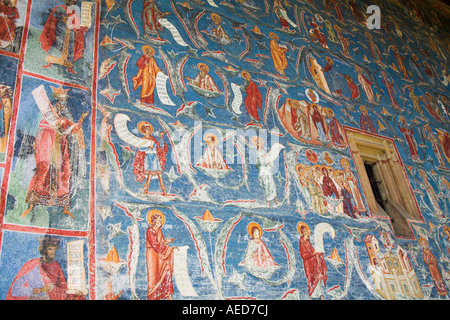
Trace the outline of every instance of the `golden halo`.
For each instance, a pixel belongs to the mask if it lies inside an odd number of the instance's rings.
[[[450,227],[447,225],[443,225],[443,230],[446,235],[450,237]]]
[[[251,78],[251,75],[246,71],[242,71],[241,74],[242,77],[246,79],[246,75],[248,75],[248,78]]]
[[[276,38],[277,41],[279,39],[278,35],[273,32],[270,32],[269,35],[270,38],[272,39]]]
[[[217,146],[218,142],[218,140],[216,136],[214,134],[208,133],[209,134],[205,134],[204,139],[205,142],[208,142],[210,138],[213,138],[214,139],[213,146]]]
[[[450,186],[450,185],[449,181],[444,178],[442,178],[442,182],[448,189]]]
[[[329,108],[326,110],[327,113],[331,115],[331,117],[335,117],[333,116],[335,115],[333,110]]]
[[[211,16],[212,19],[215,20],[215,18],[218,18],[219,22],[221,21],[221,17],[217,14],[216,13],[212,13]]]
[[[253,136],[252,138],[251,136],[251,142],[256,148],[257,146],[257,141],[259,141],[259,143],[262,147],[263,146],[263,142],[262,139],[257,136]]]
[[[262,237],[262,233],[263,234],[261,226],[257,223],[256,222],[252,222],[248,224],[247,228],[248,234],[249,234],[252,239],[253,237],[252,230],[255,226],[259,231],[260,233],[260,237]]]
[[[297,225],[297,230],[300,235],[302,235],[301,228],[301,227],[305,226],[306,227],[308,231],[310,231],[310,227],[304,222],[299,222]]]
[[[151,220],[154,215],[157,214],[161,217],[161,224],[164,225],[165,221],[165,217],[163,213],[159,210],[155,209],[152,209],[148,211],[146,219],[149,225],[151,226],[153,225]]]
[[[304,171],[303,170],[304,166],[301,164],[297,164],[295,167],[297,173],[300,174]]]
[[[153,56],[155,53],[155,51],[153,47],[146,45],[145,44],[142,48],[142,50],[145,54],[146,52],[146,50],[149,49],[151,50]]]
[[[363,110],[367,111],[367,110],[364,106],[360,106],[360,110],[362,113]]]
[[[150,127],[150,134],[154,133],[153,132],[153,127],[149,122],[145,121],[142,121],[138,123],[137,127],[140,133],[145,134],[144,130],[143,132],[143,127],[146,126]]]
[[[199,63],[197,66],[199,70],[201,67],[201,66],[205,66],[208,73],[209,71],[209,67],[204,63]]]
[[[419,240],[419,245],[420,243],[423,247],[422,243],[425,242],[427,244],[428,244],[427,240],[425,238],[421,237],[420,236],[418,242]]]
[[[345,166],[349,167],[350,165],[349,161],[347,159],[343,158],[342,158],[340,162],[342,167],[347,167]]]

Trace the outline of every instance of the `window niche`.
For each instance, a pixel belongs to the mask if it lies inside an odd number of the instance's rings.
[[[348,127],[345,127],[348,142],[361,184],[364,193],[372,216],[389,218],[395,234],[399,238],[414,238],[414,234],[409,223],[409,221],[424,222],[422,217],[399,156],[394,143],[391,139],[382,137],[377,135],[368,134]]]

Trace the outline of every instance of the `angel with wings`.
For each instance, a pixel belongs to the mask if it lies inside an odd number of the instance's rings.
[[[137,137],[128,130],[127,123],[130,119],[126,114],[117,114],[114,119],[114,127],[120,139],[137,148],[133,163],[133,173],[136,177],[137,182],[143,182],[145,179],[145,184],[143,190],[143,194],[149,194],[148,190],[152,179],[158,179],[163,196],[167,196],[166,189],[163,181],[162,174],[165,168],[167,159],[168,145],[166,141],[164,141],[164,136],[167,132],[164,130],[155,132],[153,127],[148,121],[142,121],[137,124],[137,129],[144,137]]]
[[[260,185],[264,192],[264,197],[268,206],[272,200],[277,204],[279,203],[277,197],[277,187],[275,182],[273,170],[274,162],[283,148],[285,147],[278,143],[274,144],[269,152],[265,152],[263,142],[261,138],[257,136],[253,136],[251,139],[252,144],[255,146],[256,150],[255,156],[256,160],[256,164],[258,171],[258,178]]]
[[[138,124],[138,130],[144,135],[143,139],[149,141],[149,144],[138,149],[133,164],[133,172],[136,176],[136,181],[141,182],[145,179],[144,193],[148,193],[149,186],[152,179],[156,177],[158,178],[163,195],[167,195],[162,177],[162,173],[164,169],[167,155],[168,145],[162,141],[165,131],[159,131],[159,140],[152,135],[153,131],[153,127],[149,122],[143,121]]]

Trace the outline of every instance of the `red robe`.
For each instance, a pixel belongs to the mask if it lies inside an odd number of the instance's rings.
[[[0,13],[1,13],[7,16],[5,17],[0,17],[0,40],[9,41],[13,41],[15,36],[15,20],[19,18],[19,13],[16,7],[9,7],[1,4],[0,9]]]
[[[355,99],[359,97],[359,90],[357,86],[354,82],[351,81],[347,81],[348,86],[351,91],[351,98],[349,99]]]
[[[425,263],[429,267],[430,275],[433,281],[437,291],[439,295],[443,296],[447,296],[447,291],[445,285],[438,267],[438,263],[437,260],[429,248],[423,248],[423,259]]]
[[[132,78],[133,82],[134,90],[135,90],[140,86],[142,86],[141,91],[141,103],[152,104],[154,103],[154,91],[156,84],[156,78],[157,74],[161,71],[153,57],[150,58],[144,54],[137,60],[136,64],[139,69],[138,73]]]
[[[34,175],[31,179],[25,201],[30,204],[62,206],[70,206],[70,184],[71,170],[70,155],[72,151],[70,149],[68,136],[59,134],[44,118],[40,123],[38,127],[40,131],[36,139],[35,158],[36,166],[36,170]],[[60,130],[62,132],[74,125],[71,134],[73,135],[82,130],[81,123],[75,124],[65,118],[61,118],[62,123]]]
[[[361,129],[367,132],[373,133],[376,134],[376,129],[371,120],[369,116],[362,113],[360,119],[360,123]]]
[[[448,161],[450,162],[450,136],[447,132],[445,135],[444,133],[441,139],[440,138],[442,148],[445,155]]]
[[[39,40],[41,43],[41,48],[47,53],[53,45],[55,41],[56,37],[55,29],[59,19],[55,16],[55,12],[60,6],[66,13],[68,8],[66,5],[59,5],[54,8],[47,19],[46,23],[45,23],[41,34]],[[84,40],[85,28],[71,29],[75,33],[74,36],[73,61],[74,62],[81,58],[82,58],[84,49]],[[69,17],[69,15],[66,16]]]
[[[334,194],[337,199],[339,196],[339,194],[335,185],[332,179],[328,176],[324,176],[322,182],[322,187],[323,195],[327,197],[329,197],[333,195]]]
[[[418,152],[415,141],[414,140],[413,133],[413,129],[411,126],[410,128],[404,127],[400,127],[399,125],[399,130],[403,133],[410,150],[411,156],[414,158],[419,158]]]
[[[174,258],[174,248],[168,246],[164,239],[163,234],[160,228],[156,229],[150,227],[147,230],[146,254],[148,279],[148,289],[147,300],[158,300],[166,298],[174,293],[172,276],[173,272]]]
[[[308,292],[310,297],[316,287],[319,283],[320,277],[321,276],[325,287],[326,286],[327,278],[327,269],[324,258],[322,253],[313,253],[314,249],[309,240],[304,239],[304,236],[302,236],[299,241],[300,254],[303,260],[304,268],[307,280],[308,288]]]
[[[259,89],[256,84],[252,81],[250,81],[245,89],[247,95],[244,101],[244,103],[246,107],[249,114],[255,119],[259,121],[258,109],[262,110],[262,96]]]
[[[142,15],[144,28],[145,32],[153,35],[158,33],[158,31],[163,31],[163,26],[160,24],[159,19],[163,17],[164,15],[162,11],[158,9],[154,1],[145,1]]]
[[[320,27],[317,23],[313,21],[308,24],[314,28],[309,32],[311,32],[312,31],[319,42],[323,47],[327,47],[327,40],[323,33],[321,33],[320,28]]]
[[[5,299],[6,300],[26,300],[29,298],[27,296],[23,297],[16,297],[12,296],[12,289],[15,282],[20,278],[26,275],[36,267],[38,267],[41,275],[44,286],[50,284],[54,284],[55,286],[52,290],[48,291],[48,295],[51,300],[83,300],[84,297],[75,295],[67,294],[66,291],[68,289],[66,280],[62,270],[58,262],[54,261],[48,264],[40,261],[40,257],[29,261],[25,263],[18,273],[13,281]]]

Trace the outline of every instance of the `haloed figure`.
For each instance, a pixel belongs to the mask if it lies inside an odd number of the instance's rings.
[[[209,68],[206,64],[202,63],[199,63],[198,66],[199,71],[196,77],[193,79],[186,77],[189,81],[189,83],[201,89],[212,92],[220,92],[212,77],[209,74]]]
[[[144,194],[148,193],[149,186],[152,179],[157,177],[159,181],[161,190],[164,196],[166,195],[166,191],[162,177],[162,173],[165,167],[168,148],[168,144],[163,142],[163,137],[166,131],[162,131],[156,134],[157,138],[153,136],[153,127],[150,123],[143,121],[138,124],[138,130],[144,135],[143,139],[149,141],[148,146],[139,149],[136,154],[133,165],[133,172],[136,176],[136,180],[139,182],[145,181]]]
[[[250,138],[252,143],[256,149],[255,153],[256,160],[256,164],[258,171],[258,178],[260,185],[264,192],[264,195],[267,205],[269,205],[271,201],[275,201],[276,204],[278,204],[277,193],[277,189],[273,173],[273,163],[266,160],[267,153],[264,149],[264,147],[262,139],[256,136]]]
[[[140,96],[142,104],[153,106],[154,102],[154,93],[156,84],[156,80],[157,74],[161,71],[156,62],[154,56],[155,52],[153,48],[147,45],[142,47],[143,53],[144,53],[139,59],[136,64],[139,70],[137,74],[132,78],[134,89],[135,91],[141,86],[141,92]]]
[[[248,226],[247,230],[251,238],[248,244],[244,259],[240,264],[246,268],[254,275],[261,278],[265,279],[269,279],[273,274],[279,267],[279,266],[274,260],[266,245],[262,239],[263,233],[261,226],[255,222],[251,222]]]
[[[165,216],[160,210],[152,209],[147,214],[147,221],[149,225],[146,234],[146,255],[148,282],[147,300],[159,300],[164,299],[173,300],[172,296],[174,292],[173,283],[174,251],[177,247],[170,247],[169,244],[173,242],[174,238],[165,238],[161,229],[165,222]]]
[[[304,269],[307,280],[308,288],[308,292],[310,299],[319,298],[324,301],[324,287],[326,286],[327,278],[327,269],[323,253],[316,252],[310,241],[311,232],[309,227],[306,223],[300,222],[297,227],[300,237],[299,243],[300,253],[303,260]]]
[[[248,113],[251,119],[250,124],[255,124],[255,122],[259,123],[260,119],[257,109],[262,110],[262,96],[260,91],[258,87],[254,81],[253,82],[249,73],[244,70],[241,74],[244,80],[243,86],[246,93],[246,96],[244,102]]]

